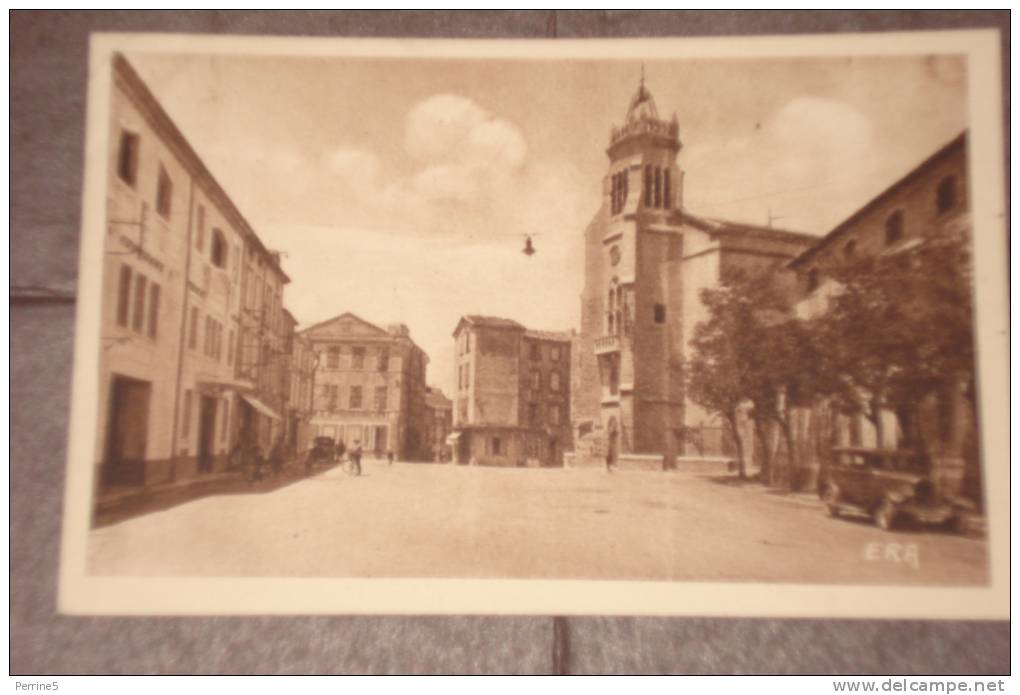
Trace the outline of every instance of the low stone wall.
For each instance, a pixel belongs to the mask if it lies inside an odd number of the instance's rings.
[[[664,457],[659,454],[620,454],[617,459],[615,466],[615,470],[632,470],[661,471],[666,470]],[[569,468],[605,468],[605,458],[601,456],[586,455],[575,452],[564,453],[564,467]]]
[[[724,474],[736,471],[736,462],[733,458],[708,456],[702,457],[682,456],[673,458],[672,466],[667,466],[665,456],[660,454],[620,454],[616,464],[616,470],[631,470],[658,471],[673,470],[686,472],[710,474]],[[605,457],[569,452],[564,455],[564,464],[566,468],[605,468]]]

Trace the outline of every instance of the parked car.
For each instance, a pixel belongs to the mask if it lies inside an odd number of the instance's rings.
[[[822,489],[822,497],[829,515],[836,518],[845,510],[852,509],[862,511],[872,517],[879,528],[889,530],[904,519],[926,524],[940,524],[953,529],[959,528],[960,510],[953,501],[938,494],[929,474],[930,468],[926,457],[910,451],[846,447],[833,449],[835,461],[829,466]]]
[[[308,455],[306,462],[309,467],[317,463],[324,462],[333,463],[336,459],[336,448],[334,440],[329,437],[320,436],[314,438],[312,447]]]

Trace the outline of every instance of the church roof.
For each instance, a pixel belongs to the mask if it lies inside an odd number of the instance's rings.
[[[528,329],[525,333],[525,337],[540,340],[563,342],[570,342],[572,338],[571,334],[567,332],[557,331],[551,331]]]
[[[643,76],[642,80],[637,91],[630,102],[625,120],[625,124],[629,125],[644,120],[658,120],[659,118],[654,99],[645,86]]]
[[[693,215],[685,210],[681,213],[683,222],[695,227],[714,234],[747,234],[787,239],[791,241],[798,241],[814,243],[820,239],[818,235],[768,226]]]

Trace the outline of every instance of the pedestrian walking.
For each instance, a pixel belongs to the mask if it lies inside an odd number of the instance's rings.
[[[394,453],[391,449],[387,451],[387,455],[388,465],[390,465],[391,466],[394,462]]]
[[[334,461],[342,461],[346,452],[346,447],[342,439],[338,439],[335,449],[335,456]]]
[[[361,475],[361,460],[363,451],[359,440],[355,440],[349,453],[350,465],[350,471],[352,475],[359,476]]]

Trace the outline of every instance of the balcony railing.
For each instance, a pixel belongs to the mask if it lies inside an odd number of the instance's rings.
[[[599,355],[620,351],[621,343],[620,336],[614,335],[605,335],[596,338],[594,344],[594,354]]]

